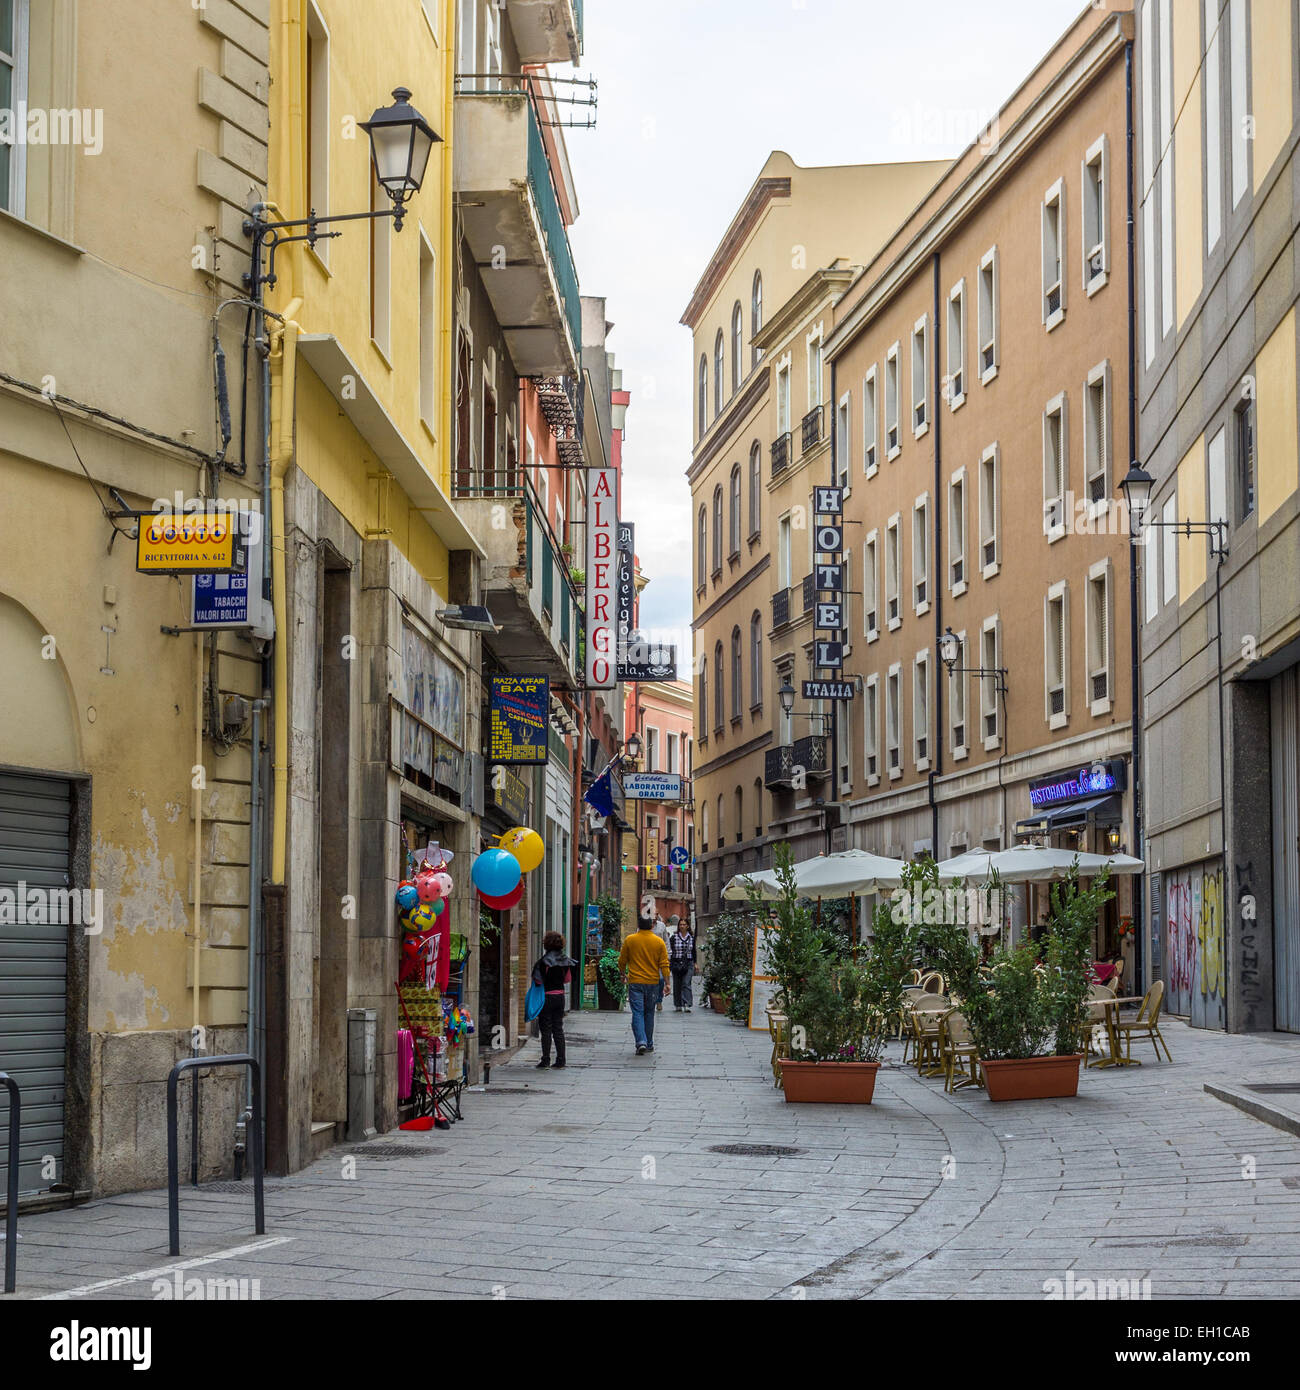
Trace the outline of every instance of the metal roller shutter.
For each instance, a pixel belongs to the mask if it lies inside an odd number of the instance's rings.
[[[19,1191],[36,1192],[63,1178],[68,912],[64,903],[55,914],[59,920],[45,925],[0,920],[0,1070],[7,1071],[22,1089]],[[72,804],[70,784],[64,780],[0,773],[0,889],[64,889],[71,884],[70,833]],[[3,1137],[7,1135],[8,1111],[7,1093],[0,1091],[0,1175],[5,1173]],[[42,1161],[51,1155],[56,1160],[55,1177],[42,1176]]]
[[[1294,667],[1273,679],[1270,690],[1272,777],[1273,910],[1276,1029],[1300,1033],[1300,680]]]

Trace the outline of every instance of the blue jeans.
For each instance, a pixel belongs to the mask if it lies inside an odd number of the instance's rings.
[[[653,1045],[653,1036],[657,1005],[663,996],[662,984],[657,982],[652,984],[629,983],[628,988],[633,1033],[636,1045],[649,1047]]]

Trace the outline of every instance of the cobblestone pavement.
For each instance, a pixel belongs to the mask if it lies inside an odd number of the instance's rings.
[[[1149,1279],[1152,1296],[1300,1297],[1300,1141],[1205,1094],[1204,1082],[1300,1081],[1300,1036],[1232,1037],[1167,1025],[1175,1061],[1126,1070],[1085,1071],[1076,1100],[992,1104],[980,1090],[945,1096],[941,1082],[920,1079],[892,1046],[871,1107],[787,1105],[770,1080],[768,1038],[706,1012],[659,1015],[656,1054],[634,1057],[626,1013],[570,1015],[570,1065],[563,1071],[536,1071],[537,1043],[494,1072],[490,1090],[465,1094],[465,1121],[442,1133],[391,1135],[334,1151],[294,1177],[267,1182],[267,1235],[252,1235],[251,1190],[182,1189],[182,1256],[167,1256],[165,1192],[128,1194],[22,1220],[18,1297],[154,1298],[188,1280],[256,1279],[259,1298],[762,1298],[1043,1297],[1047,1279]],[[724,1155],[711,1148],[731,1144],[782,1144],[799,1151],[787,1156]]]

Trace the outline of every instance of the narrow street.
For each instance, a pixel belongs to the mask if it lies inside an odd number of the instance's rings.
[[[1150,1279],[1150,1296],[1300,1297],[1300,1141],[1208,1095],[1203,1084],[1287,1083],[1300,1071],[1300,1040],[1275,1034],[1240,1037],[1167,1024],[1175,1063],[1083,1074],[1078,1099],[993,1106],[981,1090],[945,1096],[941,1084],[899,1066],[899,1044],[891,1044],[872,1107],[788,1106],[771,1083],[767,1037],[705,1012],[681,1016],[659,1015],[655,1055],[633,1056],[626,1013],[570,1015],[570,1064],[563,1072],[535,1070],[536,1042],[464,1099],[466,1120],[445,1133],[384,1135],[369,1144],[342,1146],[291,1178],[267,1182],[267,1235],[253,1236],[250,1184],[182,1188],[180,1259],[166,1256],[166,1192],[131,1193],[21,1221],[19,1297],[158,1299],[188,1280],[248,1280],[244,1295],[261,1298],[672,1298],[1044,1297],[1046,1280]],[[788,1145],[785,1156],[718,1154],[715,1145]]]

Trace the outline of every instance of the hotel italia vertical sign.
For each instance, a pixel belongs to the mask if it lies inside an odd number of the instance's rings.
[[[585,682],[588,689],[612,689],[617,683],[616,662],[617,642],[616,596],[618,563],[617,470],[607,468],[588,470],[586,598],[586,659]]]

